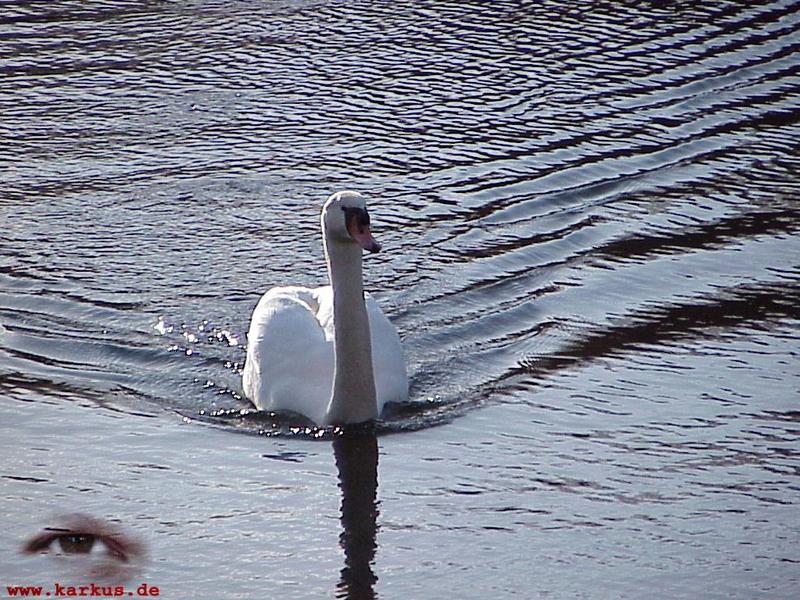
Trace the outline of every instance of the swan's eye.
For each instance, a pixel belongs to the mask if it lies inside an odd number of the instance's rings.
[[[368,211],[364,208],[350,207],[342,207],[342,209],[345,213],[345,217],[348,228],[352,226],[357,227],[359,232],[363,233],[365,227],[369,227],[370,223],[370,219]]]

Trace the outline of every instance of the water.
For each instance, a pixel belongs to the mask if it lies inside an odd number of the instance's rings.
[[[590,3],[296,3],[3,3],[0,7],[0,325],[0,385],[3,438],[0,586],[89,582],[92,557],[19,555],[22,542],[74,511],[115,523],[148,546],[148,558],[127,585],[156,584],[164,597],[224,598],[281,597],[645,598],[788,598],[797,594],[800,411],[798,354],[799,186],[800,3],[628,7]],[[375,429],[332,440],[277,416],[254,414],[238,393],[247,324],[259,295],[273,284],[325,282],[317,212],[329,193],[349,187],[368,194],[375,233],[385,251],[366,260],[366,284],[401,332],[411,378],[412,403],[387,414]]]

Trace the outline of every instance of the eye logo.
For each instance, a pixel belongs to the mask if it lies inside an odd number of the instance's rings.
[[[126,570],[141,563],[145,556],[145,549],[142,543],[125,533],[116,525],[82,514],[74,514],[61,517],[59,526],[47,527],[40,533],[29,539],[20,550],[24,554],[43,554],[62,557],[69,556],[84,557],[88,562],[83,564],[89,567],[89,575],[124,575]]]

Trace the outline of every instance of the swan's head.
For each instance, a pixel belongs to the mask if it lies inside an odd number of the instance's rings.
[[[351,191],[341,191],[330,196],[323,207],[321,217],[323,230],[329,240],[347,243],[356,243],[362,248],[370,252],[378,252],[382,247],[372,236],[370,230],[370,219],[365,200],[361,194]]]

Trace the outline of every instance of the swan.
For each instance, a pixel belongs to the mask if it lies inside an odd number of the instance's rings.
[[[321,211],[321,224],[329,285],[316,288],[293,286],[271,288],[261,298],[253,312],[248,333],[246,359],[242,377],[243,393],[259,410],[298,412],[320,426],[365,422],[378,417],[387,402],[402,402],[408,399],[408,379],[399,335],[373,297],[363,291],[362,250],[377,252],[382,248],[370,233],[370,220],[364,197],[357,192],[343,191],[329,196]]]

